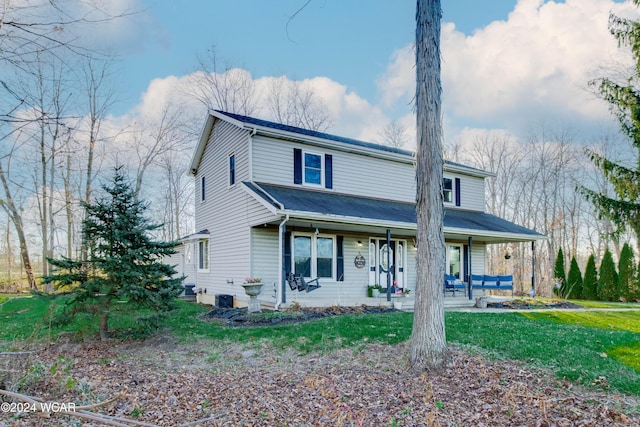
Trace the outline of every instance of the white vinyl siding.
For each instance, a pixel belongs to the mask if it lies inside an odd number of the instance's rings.
[[[484,180],[481,178],[462,175],[452,175],[450,176],[460,178],[461,182],[460,186],[461,188],[461,205],[459,208],[463,209],[483,212],[485,209],[485,195]],[[454,195],[454,203],[455,201],[455,193]]]
[[[364,155],[314,147],[310,152],[328,154],[332,155],[332,168],[333,190],[339,193],[356,194],[367,197],[372,197],[411,202],[415,202],[415,171],[412,164],[391,161],[372,157]],[[308,146],[284,141],[261,137],[254,137],[253,149],[254,167],[254,181],[287,186],[292,186],[294,177],[293,147],[308,151]]]
[[[235,178],[237,183],[249,179],[249,167],[248,132],[223,121],[218,121],[214,127],[209,141],[204,151],[197,176],[198,182],[200,177],[206,175],[206,203],[196,203],[196,230],[208,230],[211,236],[209,240],[209,273],[198,274],[198,286],[208,289],[203,301],[211,303],[216,294],[232,294],[237,298],[244,299],[245,295],[241,285],[242,279],[250,275],[250,222],[257,221],[261,218],[273,218],[266,208],[258,203],[242,189],[240,185],[229,186],[229,153],[234,153]],[[238,289],[229,290],[227,282],[232,280]]]

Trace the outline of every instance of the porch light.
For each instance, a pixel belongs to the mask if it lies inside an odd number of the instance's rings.
[[[364,246],[363,245],[362,241],[360,240],[357,241],[357,246],[360,247]]]

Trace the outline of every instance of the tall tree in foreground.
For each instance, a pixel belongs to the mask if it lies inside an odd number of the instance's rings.
[[[51,264],[59,269],[55,275],[45,277],[45,282],[54,282],[59,286],[74,286],[75,295],[73,305],[75,311],[87,311],[99,316],[101,320],[100,334],[103,341],[108,338],[108,323],[110,315],[115,309],[113,302],[126,299],[131,305],[149,307],[157,314],[170,308],[174,299],[182,290],[182,277],[168,278],[176,274],[173,267],[162,262],[163,257],[174,253],[176,242],[160,242],[153,240],[150,234],[161,226],[150,224],[145,214],[148,207],[136,199],[136,194],[120,170],[116,169],[112,184],[102,186],[105,195],[91,204],[83,204],[87,215],[83,223],[83,230],[86,236],[89,250],[85,266],[82,261],[75,261],[64,258],[60,260],[50,260]]]
[[[636,152],[635,161],[624,163],[609,159],[594,151],[588,151],[589,157],[610,183],[615,195],[612,197],[605,193],[594,191],[583,186],[579,186],[579,190],[595,207],[601,217],[611,220],[618,228],[618,233],[628,227],[634,232],[639,249],[640,247],[640,89],[638,84],[640,76],[640,22],[629,19],[611,15],[609,21],[609,27],[610,31],[618,41],[619,45],[629,46],[636,62],[633,76],[620,83],[608,78],[604,78],[593,81],[589,84],[596,86],[601,96],[608,102],[620,125],[623,134],[627,136]],[[636,6],[640,6],[640,0],[631,0]]]
[[[417,223],[417,276],[416,295],[410,355],[410,365],[416,369],[438,370],[444,365],[446,358],[446,344],[444,324],[444,298],[442,290],[444,274],[445,247],[443,229],[443,164],[440,62],[440,22],[442,14],[440,0],[418,0],[416,16],[416,69],[417,161],[416,177],[417,185],[416,205]]]

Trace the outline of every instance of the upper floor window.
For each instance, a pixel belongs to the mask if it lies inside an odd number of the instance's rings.
[[[205,201],[206,196],[205,185],[205,176],[202,176],[201,179],[201,186],[200,191],[201,201]]]
[[[304,152],[304,183],[306,184],[323,185],[323,159],[321,155],[313,153]]]
[[[455,206],[461,206],[461,182],[460,178],[451,178],[443,177],[443,198],[445,204],[455,204]]]
[[[235,156],[234,154],[230,154],[229,159],[229,185],[232,186],[235,184],[235,178],[236,180],[235,171]]]
[[[315,152],[305,151],[298,148],[294,148],[294,183],[313,186],[322,186],[329,189],[333,188],[333,158],[331,154],[324,154]]]
[[[443,178],[443,188],[444,202],[447,203],[453,203],[453,193],[454,189],[453,184],[453,179],[451,178]]]

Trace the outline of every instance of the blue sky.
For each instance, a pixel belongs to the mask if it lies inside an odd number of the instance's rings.
[[[196,65],[196,56],[214,45],[219,55],[234,64],[248,69],[254,77],[284,74],[295,80],[320,76],[329,77],[342,83],[368,99],[375,98],[375,81],[384,72],[391,54],[413,41],[415,30],[415,2],[386,0],[365,2],[353,0],[313,0],[289,22],[290,17],[304,4],[303,0],[278,1],[252,0],[240,1],[218,0],[187,0],[181,3],[170,0],[145,0],[142,5],[147,25],[146,43],[134,51],[127,52],[122,69],[128,95],[140,95],[152,79],[192,72]],[[492,0],[488,2],[473,0],[443,0],[443,21],[455,23],[457,29],[467,34],[496,20],[505,20],[515,5],[516,0]]]
[[[412,47],[415,28],[415,2],[384,0],[313,0],[290,21],[292,16],[307,0],[187,0],[180,2],[165,0],[117,0],[142,12],[129,16],[127,25],[121,25],[110,40],[121,60],[117,82],[123,101],[113,113],[144,114],[176,96],[196,68],[196,57],[213,45],[223,62],[245,69],[264,89],[270,79],[284,75],[289,80],[305,80],[323,100],[334,117],[334,125],[327,131],[350,137],[374,140],[385,124],[397,119],[414,136],[415,121],[411,109],[414,76]],[[545,123],[569,129],[586,141],[611,124],[606,105],[587,90],[587,81],[603,75],[603,69],[615,63],[630,64],[606,28],[610,11],[627,16],[638,16],[637,9],[627,0],[490,0],[443,0],[442,54],[445,137],[448,141],[468,140],[488,132],[496,132],[522,139],[532,127]]]

